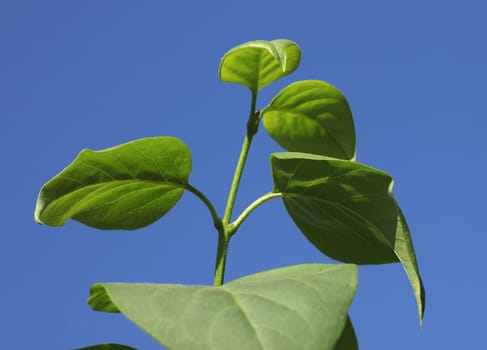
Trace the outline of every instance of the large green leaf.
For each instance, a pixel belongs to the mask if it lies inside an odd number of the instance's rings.
[[[43,186],[38,197],[35,213],[35,218],[38,223],[61,227],[70,218],[99,229],[122,229],[131,230],[147,226],[164,215],[178,202],[186,187],[191,169],[191,155],[186,145],[178,139],[171,137],[152,137],[138,140],[100,151],[83,150],[70,165]]]
[[[136,350],[135,348],[123,345],[117,344],[98,344],[100,345],[96,345],[75,349],[76,350]]]
[[[282,193],[285,207],[296,224],[304,234],[317,248],[330,257],[341,261],[359,264],[379,264],[399,261],[390,246],[395,240],[397,213],[390,191],[392,184],[392,179],[389,175],[361,164],[349,161],[302,153],[276,153],[271,156],[271,160],[274,182],[274,192]]]
[[[294,42],[283,39],[268,41],[261,40],[248,42],[240,45],[228,51],[223,57],[220,64],[219,76],[222,81],[238,83],[249,88],[254,94],[267,85],[293,72],[299,66],[301,53],[299,48]]]
[[[226,350],[230,349],[249,350],[332,350],[343,330],[347,320],[347,311],[352,300],[357,286],[357,270],[355,265],[332,265],[310,264],[294,266],[263,272],[236,280],[219,287],[145,284],[120,284],[116,283],[98,284],[92,287],[89,303],[92,308],[99,311],[122,313],[163,345],[172,350],[186,350],[199,349]]]
[[[418,304],[420,320],[422,320],[424,309],[424,292],[409,231],[404,217],[392,194],[392,178],[386,173],[355,162],[302,153],[276,153],[271,156],[271,160],[274,182],[274,192],[281,193],[286,209],[303,234],[324,254],[341,261],[358,264],[380,264],[400,261],[404,267],[412,285]]]
[[[291,84],[278,93],[268,106],[262,110],[264,127],[273,139],[288,151],[310,153],[351,160],[355,158],[355,149],[356,145],[355,130],[351,110],[343,94],[335,87],[323,81],[311,80],[313,81],[302,81]]]

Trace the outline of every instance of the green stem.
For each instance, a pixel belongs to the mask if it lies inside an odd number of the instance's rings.
[[[214,286],[221,286],[224,281],[224,276],[225,272],[226,260],[228,250],[228,246],[229,240],[227,240],[223,229],[219,231],[218,242],[216,262],[214,278]]]
[[[219,231],[222,226],[222,221],[218,215],[216,210],[213,205],[207,197],[201,192],[196,188],[189,184],[187,184],[185,188],[187,190],[191,192],[195,195],[200,199],[202,200],[209,210],[213,220],[214,225]]]
[[[246,208],[241,214],[233,223],[229,224],[228,229],[230,233],[230,237],[235,233],[246,218],[258,207],[267,201],[274,198],[282,197],[282,193],[269,192],[257,199]]]
[[[229,224],[233,210],[238,189],[241,178],[246,160],[249,150],[251,144],[252,136],[246,135],[242,147],[239,160],[236,168],[234,177],[229,194],[227,202],[226,208],[223,219],[223,225],[225,226]]]
[[[253,137],[257,131],[255,120],[259,117],[255,111],[257,95],[257,92],[252,92],[252,98],[249,118],[247,124],[247,131],[241,150],[238,162],[235,171],[234,176],[229,193],[227,202],[222,222],[222,227],[219,232],[216,267],[215,266],[214,286],[221,286],[224,282],[224,275],[229,242],[231,235],[229,228],[229,226],[240,182]]]

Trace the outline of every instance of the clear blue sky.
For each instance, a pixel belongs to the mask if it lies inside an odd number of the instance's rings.
[[[424,329],[420,330],[412,291],[400,265],[361,267],[358,294],[350,311],[362,349],[480,349],[485,342],[485,316],[487,312],[486,250],[486,161],[487,7],[483,1],[244,1],[0,1],[0,58],[1,182],[0,288],[2,349],[66,349],[111,341],[146,349],[158,349],[156,343],[121,316],[93,312],[86,304],[89,288],[94,282],[117,281],[211,284],[217,236],[205,207],[189,192],[169,215],[149,228],[133,232],[100,232],[73,222],[59,229],[35,225],[32,214],[40,186],[67,165],[82,148],[100,149],[145,136],[170,135],[181,138],[193,150],[192,184],[203,190],[222,212],[243,136],[249,100],[249,92],[241,86],[219,82],[217,74],[220,57],[230,48],[248,40],[286,38],[296,41],[303,51],[301,66],[294,74],[263,90],[258,106],[264,106],[277,91],[294,80],[321,79],[338,86],[348,98],[355,118],[358,140],[358,160],[386,171],[395,177],[395,193],[408,219],[427,293]],[[310,262],[331,262],[308,243],[285,213],[280,200],[268,202],[247,220],[231,244],[226,280],[274,267]],[[236,214],[258,196],[272,189],[268,155],[280,148],[261,130],[255,139],[237,203]]]

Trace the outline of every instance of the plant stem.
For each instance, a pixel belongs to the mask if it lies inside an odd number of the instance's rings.
[[[257,199],[247,207],[235,221],[228,226],[230,237],[235,233],[246,218],[258,207],[262,204],[271,199],[279,197],[282,197],[282,193],[269,192]]]
[[[222,222],[222,228],[218,230],[219,232],[216,267],[215,266],[214,286],[221,286],[224,282],[224,275],[229,242],[231,235],[229,228],[229,226],[240,182],[253,137],[257,130],[255,121],[258,116],[255,111],[257,95],[257,92],[252,92],[252,96],[250,112],[247,124],[247,131],[241,150],[238,162],[235,171],[234,176],[229,193],[225,210]]]
[[[224,281],[224,277],[226,261],[229,240],[226,239],[226,235],[223,229],[219,230],[216,263],[214,277],[214,286],[221,286]]]
[[[187,190],[191,192],[195,195],[200,199],[202,200],[209,210],[213,220],[214,225],[219,231],[222,226],[222,221],[218,215],[216,210],[210,200],[201,192],[196,188],[189,184],[187,184],[185,188]]]
[[[252,136],[246,135],[242,147],[239,160],[236,168],[234,177],[229,194],[227,202],[226,208],[223,219],[223,225],[227,226],[230,222],[239,185],[248,153],[251,144]]]

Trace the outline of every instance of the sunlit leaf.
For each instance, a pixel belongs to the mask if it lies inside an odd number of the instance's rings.
[[[409,231],[404,217],[392,193],[392,178],[387,174],[359,163],[316,155],[300,153],[276,153],[271,156],[271,160],[274,182],[274,192],[281,193],[286,209],[302,233],[324,254],[341,261],[358,264],[380,264],[400,261],[404,267],[410,280],[418,304],[420,320],[423,316],[425,295]]]
[[[332,265],[310,264],[282,268],[244,277],[219,287],[145,284],[98,284],[93,287],[89,301],[91,307],[96,310],[109,312],[120,311],[164,346],[172,350],[211,349],[216,350],[238,349],[243,350],[333,350],[336,342],[341,335],[347,320],[347,311],[354,295],[357,284],[357,270],[355,265]]]
[[[261,40],[248,42],[233,48],[224,55],[221,61],[219,72],[219,76],[222,81],[238,83],[247,87],[255,93],[272,82],[293,72],[299,66],[301,53],[299,48],[294,42],[282,39],[270,41]]]
[[[302,81],[291,84],[278,93],[267,107],[263,109],[263,125],[273,139],[288,151],[310,153],[351,160],[355,158],[355,150],[356,144],[354,123],[350,108],[343,94],[335,87],[325,82],[313,80],[311,81]]]
[[[38,197],[35,213],[35,218],[38,223],[61,227],[70,218],[99,229],[122,229],[131,230],[147,226],[167,213],[181,198],[188,180],[191,169],[191,155],[186,145],[181,141],[172,137],[152,137],[138,140],[100,151],[83,150],[69,166],[43,186]]]
[[[397,214],[393,199],[390,194],[393,179],[387,174],[358,163],[315,155],[300,153],[276,153],[271,156],[271,162],[275,187],[274,192],[282,193],[285,206],[293,220],[307,238],[320,250],[327,255],[337,260],[359,264],[379,264],[399,261],[390,245],[395,241]]]

